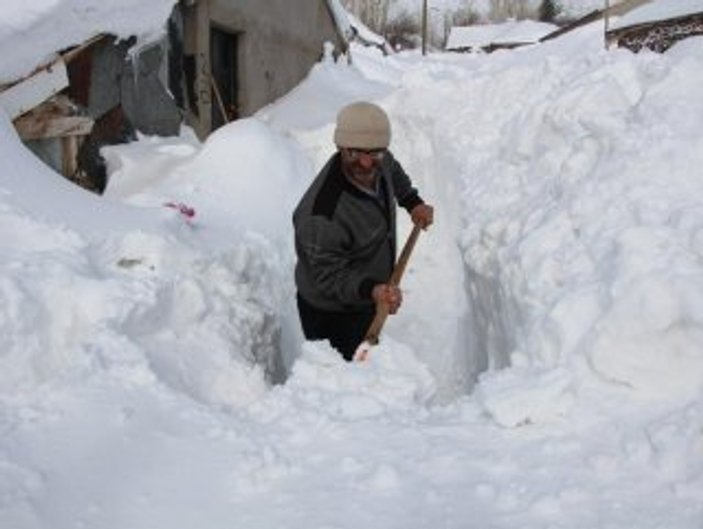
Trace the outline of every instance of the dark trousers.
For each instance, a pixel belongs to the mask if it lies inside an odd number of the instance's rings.
[[[305,337],[309,340],[329,340],[332,346],[340,352],[346,361],[351,361],[358,346],[362,342],[369,327],[375,315],[375,307],[370,307],[366,309],[350,311],[330,311],[319,309],[313,306],[298,295],[297,300],[299,315]]]

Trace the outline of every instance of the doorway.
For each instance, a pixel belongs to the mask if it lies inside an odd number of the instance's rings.
[[[210,27],[210,60],[212,80],[211,86],[212,104],[211,109],[212,131],[239,117],[238,106],[238,85],[237,72],[238,38],[236,34],[225,31],[215,26]]]

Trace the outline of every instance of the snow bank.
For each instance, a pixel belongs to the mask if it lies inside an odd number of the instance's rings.
[[[242,406],[261,396],[267,387],[264,370],[272,378],[280,370],[281,308],[285,265],[272,256],[278,252],[269,240],[253,231],[230,226],[230,244],[210,244],[219,232],[217,224],[207,225],[208,215],[189,219],[162,204],[173,193],[138,208],[102,199],[67,182],[32,157],[17,141],[13,131],[4,128],[5,140],[0,143],[6,163],[0,175],[3,200],[0,210],[3,258],[0,286],[0,361],[3,373],[0,393],[11,394],[108,371],[129,384],[159,381],[202,402],[231,406]],[[248,202],[228,188],[219,188],[219,199],[243,208]],[[122,165],[137,171],[145,169],[132,159]],[[248,188],[249,207],[259,198]],[[176,148],[152,142],[153,149]],[[193,155],[187,144],[180,152]],[[205,148],[202,160],[210,160]]]
[[[166,236],[138,232],[92,240],[73,231],[38,222],[6,207],[2,213],[4,244],[10,244],[12,258],[3,259],[0,286],[0,337],[2,376],[0,394],[27,392],[40,386],[89,377],[106,370],[129,384],[153,383],[158,380],[201,401],[218,404],[243,405],[260,396],[266,389],[261,365],[274,355],[278,340],[275,307],[261,300],[272,299],[268,284],[247,279],[267,272],[258,241],[244,242],[218,256],[204,258],[195,249]],[[22,252],[11,244],[15,236],[34,242],[22,245]]]
[[[703,114],[703,100],[681,80],[703,83],[703,59],[699,39],[691,39],[664,56],[648,54],[634,56],[624,51],[592,53],[588,60],[552,55],[549,44],[531,58],[536,61],[519,67],[520,54],[500,60],[485,61],[459,84],[462,90],[444,91],[446,98],[462,97],[461,113],[435,116],[435,130],[456,160],[457,176],[462,182],[463,228],[461,242],[472,283],[469,287],[473,305],[483,312],[475,318],[472,333],[481,336],[497,364],[508,361],[513,365],[572,370],[578,387],[594,379],[628,387],[641,396],[694,396],[703,385],[703,307],[697,294],[703,286],[700,235],[703,228],[702,183],[696,175],[703,160],[703,144],[697,130]],[[528,86],[533,87],[528,101],[524,95]]]
[[[282,136],[275,133],[260,122],[252,119],[239,121],[219,129],[209,137],[197,157],[178,171],[175,177],[181,180],[193,195],[199,195],[210,204],[222,210],[248,228],[264,233],[271,239],[290,235],[291,215],[305,182],[301,180],[301,175],[312,175],[312,168],[308,160]],[[192,181],[196,174],[196,182]]]
[[[294,301],[293,265],[292,211],[307,184],[314,176],[311,164],[294,142],[263,124],[259,119],[243,119],[220,128],[201,146],[187,132],[179,138],[143,138],[136,144],[104,149],[111,173],[106,196],[144,207],[161,207],[165,202],[191,208],[196,213],[189,223],[188,238],[192,243],[209,248],[216,255],[234,248],[245,253],[246,268],[235,271],[234,281],[240,282],[246,305],[255,304],[261,321],[245,330],[249,343],[237,353],[252,359],[251,347],[262,349],[252,356],[265,365],[270,375],[279,381],[298,353],[300,346],[300,333]],[[257,346],[260,341],[267,346]]]
[[[305,183],[301,175],[312,178],[312,168],[309,161],[282,135],[271,130],[257,119],[242,119],[216,130],[201,147],[189,136],[178,139],[158,138],[144,138],[139,146],[117,146],[104,149],[111,174],[106,195],[140,205],[157,206],[167,202],[182,203],[195,209],[197,224],[203,229],[228,229],[234,233],[251,230],[272,239],[282,238],[291,233],[291,217],[293,208]],[[143,160],[152,165],[147,172],[154,179],[144,178]]]

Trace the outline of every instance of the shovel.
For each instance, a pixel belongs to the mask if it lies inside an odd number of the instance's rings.
[[[354,361],[365,361],[368,357],[371,347],[378,344],[380,334],[389,313],[389,308],[387,304],[383,303],[377,303],[375,316],[366,333],[364,340],[357,348],[353,357]],[[402,277],[415,244],[421,231],[420,227],[415,225],[404,246],[388,282],[392,286],[399,286]]]

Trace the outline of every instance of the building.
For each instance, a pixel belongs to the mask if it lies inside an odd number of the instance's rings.
[[[345,43],[336,23],[330,2],[323,0],[197,0],[189,0],[179,3],[170,21],[169,88],[185,113],[186,121],[203,137],[227,120],[250,115],[289,91],[300,82],[322,55],[324,42],[332,42],[339,52],[345,50]]]
[[[500,49],[509,49],[538,42],[542,37],[551,33],[557,29],[556,25],[530,20],[512,20],[497,24],[487,24],[455,27],[451,28],[446,45],[447,51],[468,52],[490,52]]]

